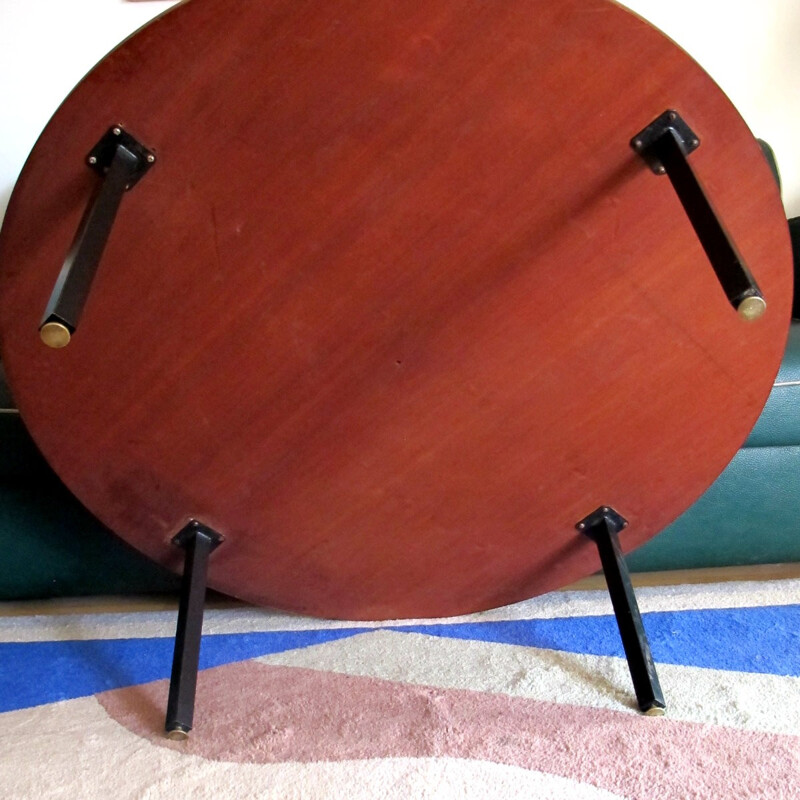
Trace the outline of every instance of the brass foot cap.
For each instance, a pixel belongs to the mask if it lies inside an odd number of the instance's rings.
[[[646,716],[665,716],[665,708],[658,706],[653,706],[643,712]]]
[[[745,321],[753,321],[758,319],[764,315],[767,307],[766,302],[763,297],[757,296],[750,296],[743,299],[739,304],[737,308],[738,313]]]
[[[171,740],[176,741],[184,741],[188,739],[188,731],[181,729],[174,729],[166,732],[166,737]]]
[[[58,322],[51,321],[44,324],[40,330],[40,339],[49,347],[57,349],[65,347],[69,344],[71,337],[70,329]]]

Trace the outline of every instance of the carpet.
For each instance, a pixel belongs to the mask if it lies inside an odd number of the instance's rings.
[[[162,734],[175,622],[174,609],[101,600],[79,610],[59,603],[0,607],[0,795],[4,798],[310,798],[551,798],[555,800],[774,798],[800,797],[800,579],[640,588],[638,596],[668,706],[666,717],[644,717],[638,712],[606,591],[561,591],[506,608],[460,618],[372,623],[327,622],[246,607],[211,607],[206,614],[194,731],[187,742],[169,742]]]

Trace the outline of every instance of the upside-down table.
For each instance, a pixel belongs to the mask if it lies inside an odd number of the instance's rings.
[[[758,144],[724,94],[690,57],[647,23],[607,0],[549,0],[299,3],[190,0],[148,25],[102,60],[59,108],[34,148],[15,189],[0,239],[0,335],[9,381],[30,433],[62,479],[102,521],[153,559],[179,570],[184,546],[188,566],[175,679],[192,672],[206,583],[247,601],[320,616],[365,619],[453,615],[510,603],[568,584],[602,565],[613,584],[626,647],[651,685],[655,676],[616,536],[629,550],[656,534],[705,491],[740,446],[767,397],[785,342],[791,303],[791,254],[778,190]],[[184,717],[168,723],[178,733],[191,728],[191,702],[184,699]],[[643,709],[661,707],[660,693],[644,689]]]

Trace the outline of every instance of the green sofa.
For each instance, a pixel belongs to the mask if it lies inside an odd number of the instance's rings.
[[[0,567],[0,600],[13,600],[103,594],[130,594],[178,592],[179,578],[151,562],[111,533],[80,504],[55,475],[36,448],[13,404],[0,372],[0,546],[4,554]]]
[[[632,571],[640,571],[795,562],[800,560],[800,322],[792,322],[784,359],[765,408],[744,445],[718,479],[696,503],[660,534],[630,555],[628,562]]]
[[[745,444],[719,478],[695,504],[663,532],[628,557],[631,570],[641,572],[661,570],[778,563],[800,561],[800,414],[797,409],[800,394],[800,323],[792,323],[785,356],[767,405]],[[172,593],[178,590],[178,579],[139,554],[108,531],[63,486],[36,449],[7,393],[0,394],[0,436],[0,544],[4,555],[0,569],[0,600],[9,600],[102,594]]]

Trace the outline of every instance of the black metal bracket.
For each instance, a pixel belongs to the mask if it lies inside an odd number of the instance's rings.
[[[668,176],[725,293],[732,306],[745,320],[756,320],[766,311],[766,302],[756,282],[712,205],[701,183],[688,160],[688,156],[701,145],[700,139],[675,110],[668,109],[631,139],[630,144],[634,151],[641,156],[655,174]]]
[[[108,130],[87,155],[86,164],[102,177],[87,205],[76,234],[50,297],[39,328],[41,338],[48,346],[59,348],[67,345],[75,331],[114,222],[123,194],[135,186],[157,160],[155,154],[140,143],[120,126],[114,126]]]
[[[619,544],[618,533],[628,525],[627,521],[611,507],[605,506],[597,509],[575,525],[577,529],[595,542],[599,553],[640,710],[649,715],[663,714],[666,706],[628,570]]]
[[[185,550],[185,561],[166,716],[165,729],[168,738],[179,740],[185,739],[193,725],[194,710],[206,587],[208,556],[224,540],[221,535],[209,527],[196,520],[191,520],[171,541]]]
[[[670,135],[675,139],[682,153],[686,157],[700,146],[700,141],[694,132],[675,110],[667,110],[636,135],[631,141],[632,148],[643,157],[654,174],[661,175],[666,173],[667,169],[660,156],[658,149],[659,142],[663,136]]]
[[[155,163],[156,159],[155,153],[143,145],[122,127],[118,125],[110,128],[91,150],[86,158],[86,164],[102,177],[107,175],[116,155],[118,148],[123,147],[135,156],[135,163],[132,167],[125,186],[126,191],[134,187]]]

